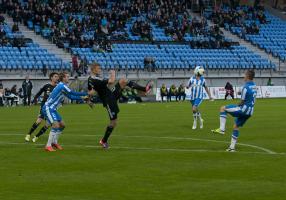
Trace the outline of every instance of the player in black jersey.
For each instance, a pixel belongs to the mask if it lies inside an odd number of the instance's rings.
[[[103,148],[108,148],[108,139],[111,134],[117,123],[117,116],[119,112],[119,108],[117,102],[121,95],[121,91],[127,86],[131,88],[136,89],[145,93],[145,94],[150,92],[152,88],[152,82],[150,82],[145,86],[143,87],[132,81],[128,81],[127,79],[121,79],[115,84],[116,79],[114,70],[111,69],[109,79],[105,79],[101,78],[101,68],[98,63],[94,63],[90,65],[91,75],[88,79],[88,86],[89,94],[94,94],[96,92],[103,104],[103,105],[107,110],[109,115],[110,121],[109,125],[107,127],[104,135],[100,142]]]
[[[30,141],[31,135],[37,128],[41,123],[41,122],[45,120],[45,118],[42,112],[41,113],[42,108],[47,100],[50,94],[56,86],[58,82],[59,78],[59,74],[54,72],[49,75],[50,83],[45,84],[39,91],[35,96],[33,102],[35,104],[37,103],[37,99],[43,94],[43,98],[41,102],[41,105],[40,112],[36,121],[32,126],[28,134],[26,135],[25,139],[28,143]],[[46,123],[31,141],[36,142],[40,136],[46,132],[49,127]]]

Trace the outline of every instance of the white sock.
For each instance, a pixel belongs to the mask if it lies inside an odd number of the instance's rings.
[[[49,134],[48,141],[46,146],[51,146],[54,141],[54,137],[55,138],[57,133],[53,130],[51,130]]]
[[[58,131],[54,138],[53,143],[54,144],[58,144],[58,140],[60,135],[61,135],[62,132],[60,131],[59,133]]]
[[[202,123],[202,119],[201,114],[199,111],[197,114],[198,118],[199,116],[200,123]]]
[[[220,115],[220,130],[224,132],[225,130],[226,122],[226,118],[227,116],[225,112],[221,112]]]
[[[194,120],[193,124],[197,124],[197,113],[193,113],[193,116]]]
[[[235,146],[237,142],[237,138],[232,137],[231,140],[230,148],[233,149],[235,149]]]

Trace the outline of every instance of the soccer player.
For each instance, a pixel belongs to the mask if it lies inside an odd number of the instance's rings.
[[[145,94],[150,92],[152,88],[152,83],[150,82],[145,86],[143,87],[132,81],[128,81],[127,79],[120,79],[116,85],[115,83],[116,79],[114,70],[111,69],[109,79],[105,79],[101,78],[101,68],[98,63],[94,63],[90,65],[91,75],[88,79],[88,90],[90,91],[93,89],[98,95],[103,104],[107,111],[110,119],[110,122],[106,129],[105,133],[103,137],[100,141],[101,146],[104,148],[108,148],[108,139],[110,136],[117,123],[117,116],[119,112],[119,108],[117,102],[121,95],[122,90],[127,86],[134,89],[144,92]],[[111,86],[115,84],[115,87]]]
[[[75,92],[70,89],[67,85],[69,81],[69,74],[65,72],[59,74],[59,79],[60,83],[56,86],[50,95],[47,101],[43,107],[42,110],[46,119],[47,119],[49,123],[52,127],[49,136],[47,144],[45,148],[45,150],[50,152],[55,151],[54,147],[55,148],[59,150],[63,150],[63,148],[58,144],[58,140],[60,135],[64,129],[65,125],[61,117],[57,111],[57,110],[62,103],[64,99],[64,97],[67,97],[72,100],[88,100],[87,95],[89,95],[85,92]]]
[[[50,94],[56,86],[59,78],[58,73],[57,73],[54,72],[49,75],[50,83],[45,84],[39,91],[35,96],[33,102],[36,103],[38,98],[44,93],[43,98],[41,103],[40,112],[37,119],[34,123],[30,129],[29,133],[26,135],[25,139],[28,143],[29,142],[32,134],[37,128],[41,123],[41,122],[45,120],[44,115],[42,111],[42,108],[47,100]],[[31,141],[36,142],[41,135],[44,134],[49,127],[46,123]]]
[[[206,84],[205,78],[203,77],[204,71],[203,67],[197,66],[194,71],[194,76],[192,76],[189,80],[187,88],[191,88],[191,100],[193,115],[194,120],[192,129],[196,129],[197,127],[197,122],[198,118],[200,122],[200,127],[202,130],[204,120],[202,119],[201,114],[198,109],[203,100],[203,95],[204,87],[211,101],[212,100],[213,100]]]
[[[231,143],[227,151],[234,152],[236,143],[239,136],[239,127],[242,127],[248,119],[252,116],[254,108],[255,100],[257,93],[256,85],[253,81],[253,80],[255,76],[255,72],[252,70],[247,70],[245,74],[244,81],[245,79],[245,84],[242,89],[241,96],[241,102],[237,105],[232,105],[222,106],[220,109],[220,128],[216,129],[217,130],[212,130],[213,133],[225,134],[225,130],[227,114],[229,114],[234,117],[236,118],[235,123],[233,127],[233,131],[231,141]]]

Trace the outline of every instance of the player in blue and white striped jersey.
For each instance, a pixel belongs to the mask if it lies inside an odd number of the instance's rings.
[[[257,88],[253,80],[255,76],[255,72],[252,70],[247,70],[245,74],[244,81],[245,79],[245,84],[242,89],[241,94],[241,102],[237,105],[232,105],[222,106],[220,110],[220,128],[211,131],[214,133],[224,134],[225,130],[227,114],[229,114],[234,117],[236,118],[235,123],[233,129],[232,137],[230,147],[226,150],[231,152],[235,151],[235,147],[239,134],[239,127],[242,127],[248,119],[252,116],[254,109],[255,101],[257,93]]]
[[[69,81],[69,74],[67,73],[60,73],[59,76],[60,83],[54,88],[47,101],[43,107],[42,110],[43,113],[48,122],[52,127],[51,131],[50,132],[47,144],[45,148],[46,151],[56,151],[52,148],[54,147],[57,149],[62,150],[62,148],[58,143],[58,139],[60,134],[61,134],[65,127],[65,125],[61,117],[57,111],[57,110],[61,105],[64,100],[65,97],[68,97],[69,99],[76,100],[81,100],[85,99],[86,100],[88,99],[87,95],[89,95],[85,92],[75,92],[70,89],[67,85]]]
[[[201,114],[198,109],[199,105],[202,103],[204,95],[204,89],[205,89],[210,99],[212,100],[212,98],[210,93],[206,85],[206,82],[203,76],[204,73],[204,69],[202,68],[203,67],[197,66],[194,71],[194,76],[190,78],[188,83],[187,88],[191,88],[191,99],[193,115],[194,120],[192,129],[196,129],[197,125],[197,119],[199,118],[200,123],[200,127],[202,130],[204,120],[202,119]]]

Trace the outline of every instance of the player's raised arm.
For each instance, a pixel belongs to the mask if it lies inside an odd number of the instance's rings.
[[[108,81],[109,86],[110,85],[114,84],[116,79],[115,74],[115,70],[111,70],[110,73]]]

